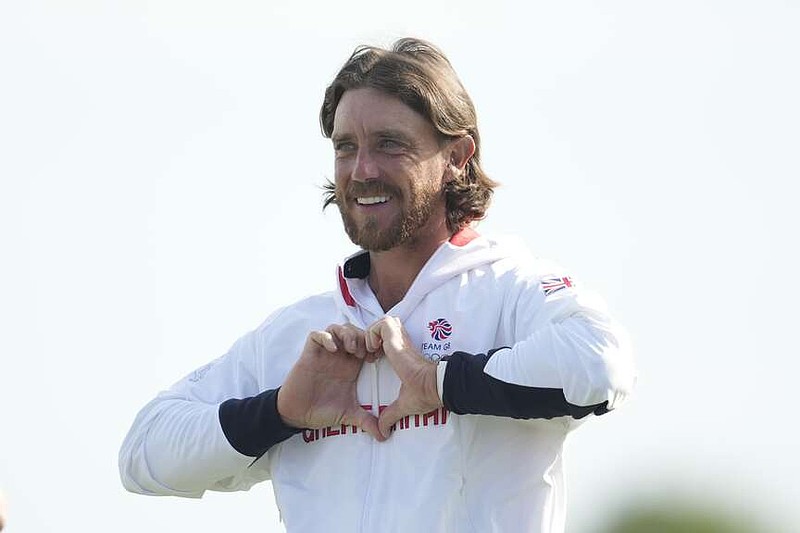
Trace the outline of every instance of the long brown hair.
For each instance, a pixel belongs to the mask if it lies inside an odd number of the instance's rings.
[[[377,89],[394,96],[429,120],[444,141],[470,135],[475,143],[475,153],[466,164],[465,171],[446,184],[445,192],[448,230],[454,233],[472,221],[484,218],[494,189],[499,184],[487,177],[480,164],[480,139],[474,105],[445,55],[435,46],[425,41],[412,38],[404,38],[395,42],[391,50],[370,46],[359,46],[353,53],[326,90],[320,114],[320,122],[323,135],[328,139],[332,135],[336,109],[345,91],[365,87]],[[336,203],[334,183],[328,182],[324,187],[324,199],[323,208]]]

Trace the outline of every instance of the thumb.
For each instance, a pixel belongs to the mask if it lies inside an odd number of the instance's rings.
[[[392,428],[398,421],[404,417],[406,413],[402,410],[398,399],[391,403],[390,405],[386,406],[380,414],[378,421],[379,428],[384,440],[388,439],[391,433]]]
[[[379,420],[369,412],[359,406],[356,407],[352,417],[352,425],[355,425],[365,431],[380,442],[385,441],[386,439],[379,430]]]
[[[377,328],[370,326],[365,333],[365,344],[367,352],[373,353],[378,351],[381,347],[382,343],[381,335],[379,331],[376,331]]]

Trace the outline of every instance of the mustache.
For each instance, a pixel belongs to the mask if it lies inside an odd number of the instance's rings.
[[[369,196],[390,196],[397,197],[401,196],[400,190],[396,187],[381,181],[373,181],[361,182],[351,181],[345,190],[339,192],[344,192],[344,197],[351,198]]]

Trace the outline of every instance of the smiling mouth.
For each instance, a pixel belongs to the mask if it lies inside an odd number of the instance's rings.
[[[390,196],[370,196],[368,197],[357,197],[355,202],[359,205],[371,205],[382,204],[390,200]]]

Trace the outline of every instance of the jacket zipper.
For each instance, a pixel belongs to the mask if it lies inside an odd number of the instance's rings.
[[[361,523],[359,529],[360,532],[369,532],[374,530],[369,527],[371,520],[370,512],[371,506],[372,479],[373,478],[377,441],[371,439],[369,466],[369,473],[367,481],[367,490],[364,499]],[[379,390],[379,374],[378,370],[379,360],[369,365],[371,367],[370,371],[372,380],[372,392],[371,411],[374,416],[378,418],[380,409]]]

